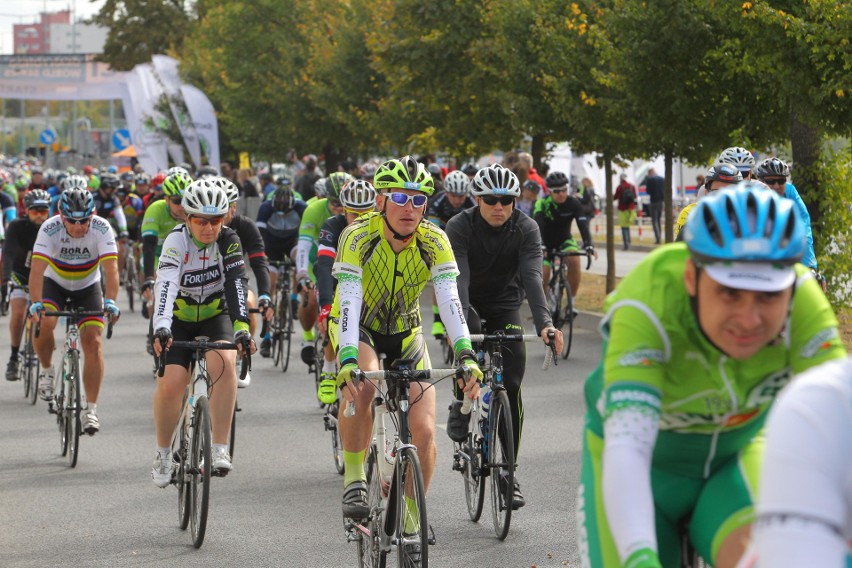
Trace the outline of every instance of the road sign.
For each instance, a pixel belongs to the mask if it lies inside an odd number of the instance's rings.
[[[53,130],[49,129],[45,129],[40,132],[39,137],[41,144],[52,144],[56,139],[56,134]]]
[[[123,150],[132,144],[131,139],[129,131],[126,129],[119,129],[114,132],[112,138],[112,143],[116,150],[119,151]]]

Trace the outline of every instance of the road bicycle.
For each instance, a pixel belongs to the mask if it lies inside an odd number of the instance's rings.
[[[337,399],[333,404],[327,405],[323,417],[324,426],[325,430],[331,433],[332,448],[332,452],[335,468],[338,474],[343,475],[345,472],[345,465],[343,459],[343,448],[339,430],[338,412],[342,405],[342,399],[339,389],[337,392]]]
[[[587,256],[586,271],[590,268],[592,260],[591,254],[585,251],[575,251],[551,250],[548,256],[551,260],[552,266],[547,298],[548,305],[555,328],[561,330],[567,325],[567,332],[563,331],[564,341],[563,345],[562,358],[567,360],[572,346],[574,313],[573,292],[567,277],[568,265],[564,261],[564,257],[577,256]]]
[[[59,371],[55,379],[60,385],[54,384],[54,398],[49,403],[49,412],[56,414],[58,428],[60,433],[60,443],[61,455],[68,457],[70,467],[75,468],[78,460],[82,407],[82,379],[80,359],[80,338],[78,320],[87,317],[104,317],[103,310],[78,310],[46,311],[42,313],[42,317],[66,317],[66,336],[62,361]],[[107,339],[111,339],[113,323],[110,319],[107,330]],[[40,337],[40,322],[35,325],[35,338]]]
[[[501,330],[493,334],[471,334],[471,341],[478,344],[477,358],[484,374],[483,386],[478,400],[464,399],[461,413],[470,415],[467,438],[462,443],[454,442],[453,470],[461,472],[464,482],[465,500],[470,519],[475,522],[480,519],[484,503],[486,478],[490,478],[490,490],[493,526],[498,539],[504,540],[508,534],[511,522],[514,489],[515,455],[512,412],[503,379],[503,344],[511,342],[534,342],[542,340],[538,335],[507,334]],[[551,345],[551,356],[555,358],[555,347]]]
[[[293,321],[290,313],[291,305],[290,301],[291,289],[291,274],[292,264],[289,259],[282,261],[270,261],[270,265],[279,268],[279,272],[273,299],[274,309],[273,319],[271,323],[271,352],[274,366],[281,365],[282,372],[286,372],[289,366],[291,341],[293,333]]]
[[[389,370],[361,371],[354,380],[368,380],[376,386],[376,396],[373,403],[373,437],[366,456],[365,469],[367,480],[367,501],[370,511],[366,519],[345,519],[344,524],[348,540],[357,542],[359,567],[386,567],[388,556],[395,548],[399,567],[428,568],[428,545],[434,544],[435,538],[428,524],[423,475],[416,447],[411,444],[411,433],[409,429],[409,409],[419,399],[409,400],[411,382],[436,382],[449,377],[464,378],[467,372],[464,368],[420,370],[411,369],[412,360],[395,360]],[[396,435],[390,440],[385,424],[385,416],[389,416],[396,427]],[[354,416],[354,405],[347,405],[344,415]],[[388,385],[386,391],[381,390],[383,380]]]
[[[209,505],[210,483],[211,476],[225,477],[227,471],[215,470],[207,464],[212,464],[212,436],[209,397],[215,384],[208,373],[205,352],[212,350],[237,350],[237,344],[224,342],[210,342],[208,337],[199,336],[192,341],[173,341],[170,348],[182,348],[194,351],[195,377],[188,383],[183,399],[181,414],[172,436],[171,446],[173,459],[175,463],[171,483],[178,487],[178,509],[180,529],[184,530],[189,526],[193,546],[199,549],[202,545],[205,537]],[[241,361],[241,380],[251,367],[250,353],[246,349]],[[165,368],[166,353],[165,349],[157,360],[157,374],[162,378]],[[232,423],[231,437],[235,434]]]
[[[40,369],[40,363],[34,349],[33,338],[35,327],[29,317],[26,317],[23,339],[23,343],[18,352],[18,378],[22,381],[24,389],[24,397],[28,400],[31,405],[35,405],[38,399],[38,390],[37,386]],[[11,297],[12,292],[17,289],[23,290],[27,294],[30,292],[28,286],[23,286],[10,282],[8,288],[8,292],[7,297]]]
[[[125,259],[125,265],[122,270],[122,279],[128,298],[129,308],[132,313],[134,310],[134,303],[139,290],[140,290],[138,261],[135,255],[136,250],[142,245],[136,242],[131,242],[127,247],[127,253]]]

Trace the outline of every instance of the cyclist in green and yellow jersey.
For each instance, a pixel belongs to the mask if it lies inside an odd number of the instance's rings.
[[[374,397],[374,388],[370,383],[353,384],[352,378],[357,369],[379,370],[379,354],[384,354],[388,363],[397,359],[411,359],[416,369],[431,368],[422,328],[418,299],[427,281],[432,279],[444,324],[458,359],[471,370],[471,378],[462,386],[467,396],[477,398],[482,374],[476,362],[455,281],[459,273],[448,238],[441,229],[424,218],[428,198],[434,191],[433,180],[422,164],[407,156],[383,163],[375,174],[374,185],[382,193],[377,197],[376,212],[363,215],[341,232],[333,273],[338,281],[330,316],[333,323],[329,330],[338,349],[339,365],[338,382],[348,405],[356,404],[355,416],[339,413],[341,437],[343,441],[345,469],[343,503],[343,515],[350,518],[363,518],[367,512],[364,456],[370,440],[372,420],[370,406]],[[427,491],[435,465],[435,390],[413,382],[411,392],[410,425],[414,443],[418,449]]]

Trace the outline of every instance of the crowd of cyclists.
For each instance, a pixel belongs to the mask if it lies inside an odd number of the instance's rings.
[[[336,405],[345,464],[342,516],[357,519],[368,515],[365,457],[371,439],[373,384],[358,380],[360,371],[379,370],[382,360],[407,359],[415,369],[430,369],[419,299],[427,282],[432,282],[432,336],[448,344],[466,377],[456,382],[446,432],[456,442],[467,436],[469,415],[462,413],[463,398],[477,399],[483,374],[470,337],[486,320],[489,333],[523,331],[522,307],[526,299],[540,341],[562,351],[562,333],[555,329],[547,295],[554,253],[569,251],[597,257],[591,237],[588,187],[573,187],[567,172],[552,171],[544,178],[514,164],[468,165],[456,171],[405,155],[318,177],[312,184],[268,177],[255,219],[237,213],[240,188],[214,168],[179,166],[151,175],[138,169],[119,173],[113,168],[58,172],[0,170],[3,242],[2,303],[8,305],[11,351],[5,378],[19,380],[19,351],[27,316],[42,326],[34,346],[40,362],[39,395],[52,408],[58,379],[53,363],[55,318],[42,318],[45,312],[71,307],[105,314],[80,318],[86,404],[81,427],[90,436],[100,431],[97,405],[105,368],[101,336],[105,320],[119,321],[118,297],[128,263],[135,263],[149,331],[144,347],[155,357],[165,353],[165,374],[157,379],[154,396],[155,452],[151,477],[159,488],[172,484],[175,466],[170,444],[189,375],[192,352],[171,345],[203,334],[212,341],[235,342],[239,349],[207,352],[208,371],[218,378],[211,406],[214,469],[222,476],[234,467],[227,446],[238,386],[237,356],[247,351],[270,357],[274,291],[278,278],[291,277],[293,315],[301,327],[300,357],[306,365],[316,364],[315,344],[323,349],[317,398],[324,405]],[[849,421],[849,366],[835,363],[826,376],[811,370],[801,387],[788,389],[766,437],[769,408],[793,375],[847,357],[818,272],[808,214],[783,160],[771,157],[758,164],[745,148],[725,149],[707,173],[697,201],[682,212],[676,224],[678,243],[656,248],[626,277],[606,300],[601,361],[584,385],[587,408],[577,509],[577,531],[583,567],[679,567],[685,540],[714,567],[781,565],[811,542],[822,542],[820,566],[844,566],[850,532],[848,470],[836,464],[837,480],[794,452],[814,449],[790,422],[815,409],[798,400],[836,406],[836,422]],[[413,444],[418,448],[427,490],[435,467],[436,390],[414,383],[410,419]],[[511,407],[516,464],[521,446],[524,413],[522,391],[527,347],[517,342],[506,346],[504,380]],[[823,496],[789,498],[804,478],[816,485],[835,483],[846,508],[821,507]],[[572,293],[580,289],[580,258],[566,256]],[[513,510],[526,504],[516,473],[511,489]],[[772,485],[765,503],[756,499],[763,480]],[[279,272],[280,263],[290,259],[295,270]],[[772,467],[762,471],[764,446]]]

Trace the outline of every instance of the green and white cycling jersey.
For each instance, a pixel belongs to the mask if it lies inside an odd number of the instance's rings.
[[[689,252],[683,243],[663,246],[647,256],[619,285],[606,301],[606,314],[600,326],[604,337],[602,360],[585,382],[587,408],[584,438],[584,461],[578,504],[581,535],[580,549],[586,565],[594,567],[621,566],[632,554],[648,550],[659,552],[663,566],[675,561],[678,551],[677,525],[691,518],[690,541],[712,565],[722,542],[738,528],[754,519],[753,503],[763,448],[761,432],[770,406],[795,373],[846,355],[833,311],[810,271],[801,264],[795,267],[798,276],[786,324],[780,336],[747,360],[733,360],[717,349],[701,332],[683,279]]]
[[[309,203],[302,216],[299,231],[299,238],[297,247],[296,264],[297,273],[305,270],[312,282],[316,281],[313,270],[317,260],[319,236],[320,231],[325,222],[332,216],[327,199],[323,198]]]
[[[605,340],[602,362],[587,380],[588,426],[600,435],[603,430],[603,421],[613,410],[627,406],[659,414],[659,435],[654,454],[654,465],[684,469],[699,476],[714,460],[723,459],[735,452],[762,426],[766,413],[778,392],[789,382],[791,375],[831,359],[845,356],[833,311],[808,270],[802,265],[796,265],[798,278],[787,325],[779,338],[746,361],[731,360],[709,342],[699,328],[683,280],[688,251],[683,243],[660,248],[651,254],[625,278],[607,300],[605,317],[600,326]]]
[[[141,235],[144,245],[146,240],[149,241],[153,238],[157,238],[157,242],[153,255],[153,260],[149,265],[148,260],[148,254],[146,253],[144,262],[146,276],[151,276],[155,267],[159,264],[159,259],[164,241],[169,234],[180,222],[171,215],[167,201],[164,198],[151,204],[146,210],[142,221],[141,230]]]

